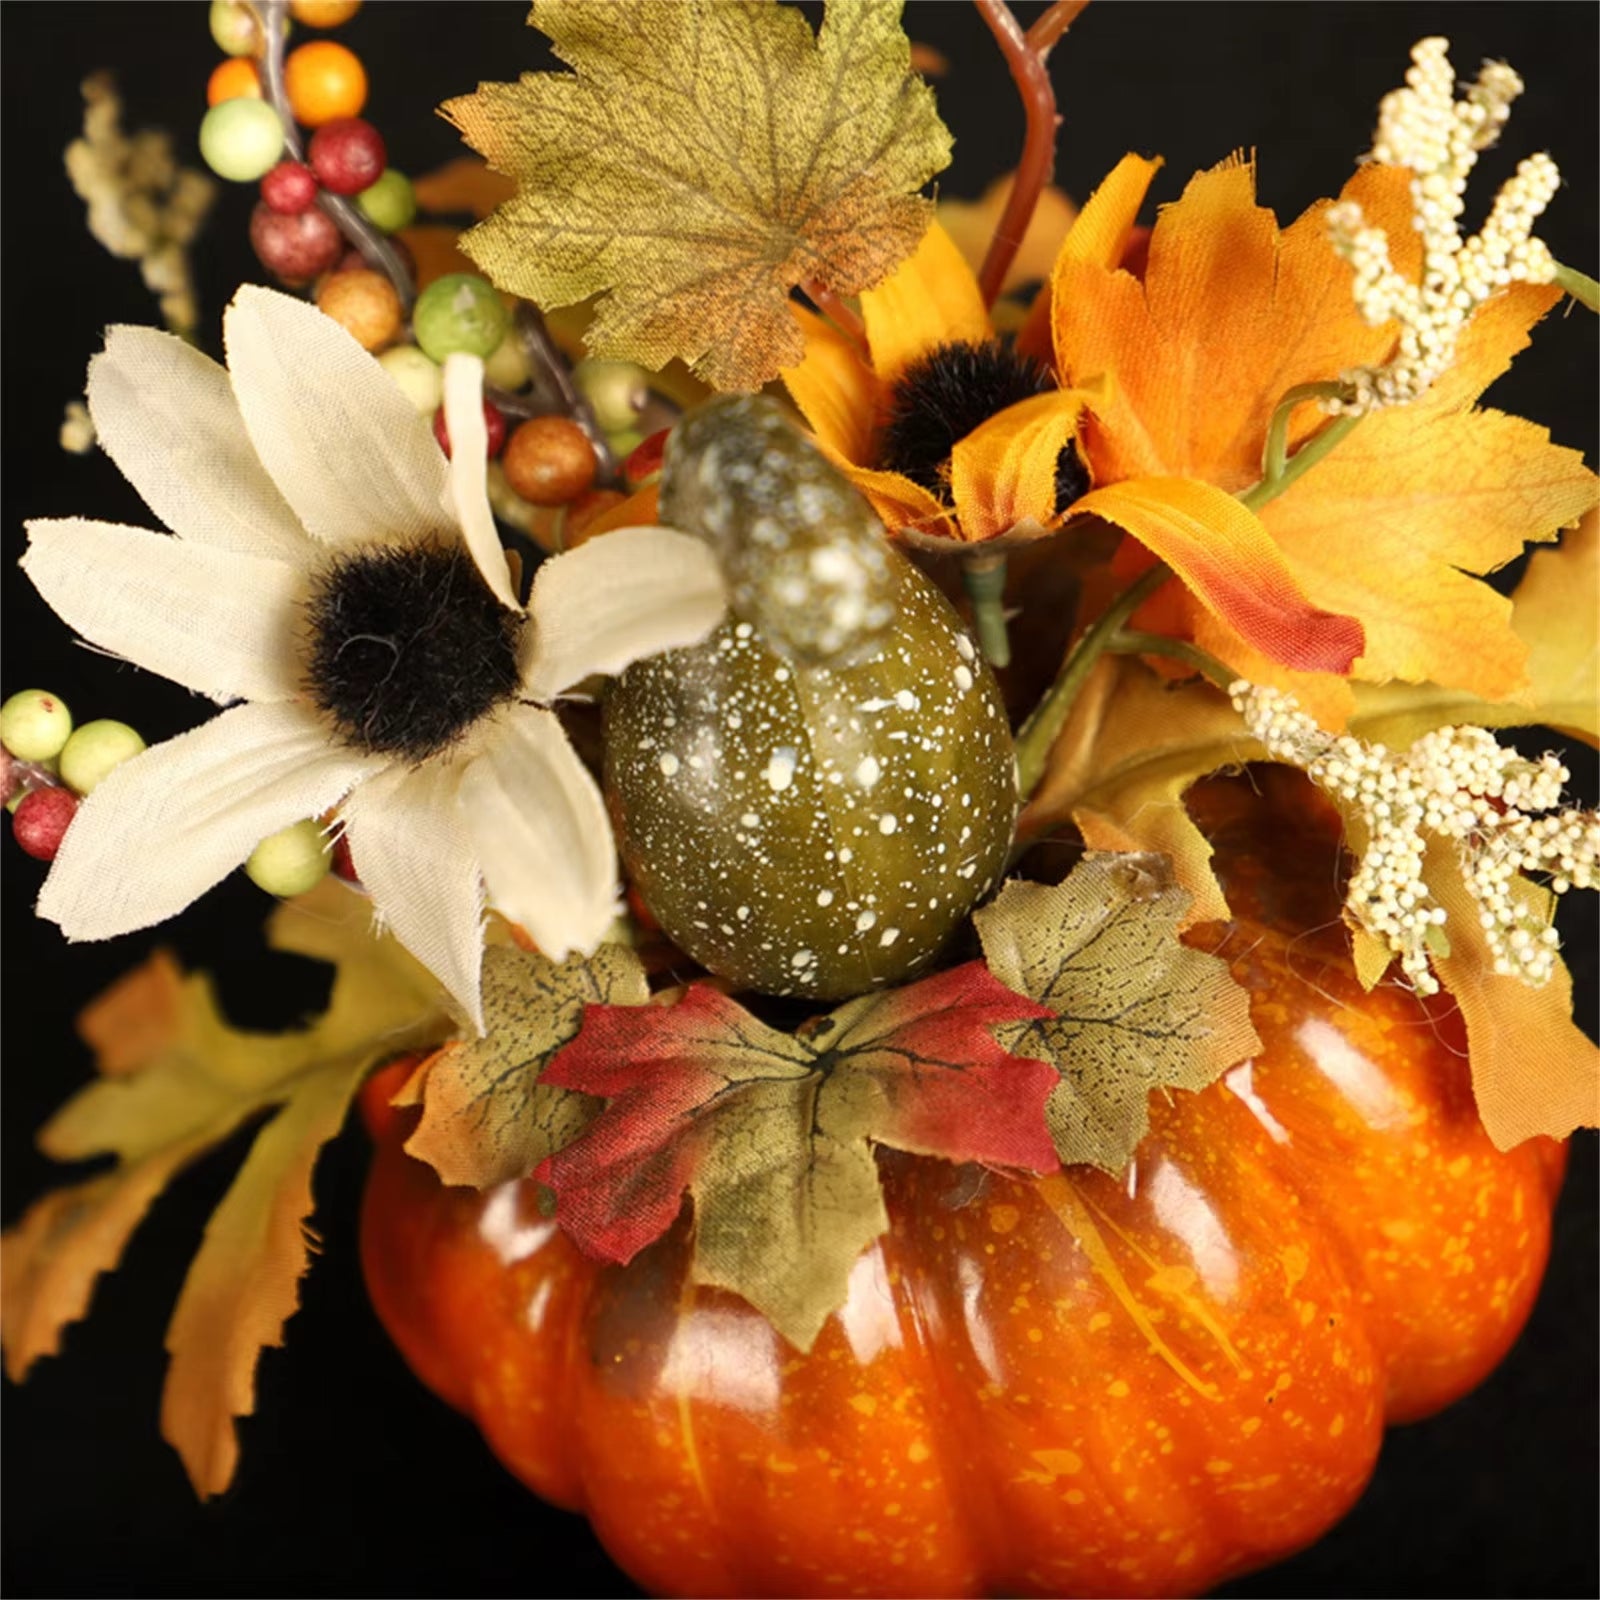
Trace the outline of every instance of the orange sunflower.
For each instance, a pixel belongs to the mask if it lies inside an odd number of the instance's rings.
[[[1457,363],[1419,403],[1366,417],[1321,463],[1256,513],[1235,497],[1260,479],[1267,425],[1287,390],[1385,360],[1396,344],[1394,327],[1368,327],[1352,298],[1350,269],[1330,246],[1322,201],[1284,230],[1255,201],[1253,167],[1238,159],[1197,175],[1151,230],[1142,271],[1128,270],[1135,218],[1160,163],[1128,155],[1084,207],[1059,252],[1049,288],[1012,347],[997,342],[971,269],[937,226],[894,276],[861,298],[869,360],[831,324],[802,311],[807,356],[784,379],[818,438],[898,533],[977,541],[1042,534],[1080,517],[1097,516],[1128,534],[1117,567],[1129,581],[1158,559],[1175,573],[1135,617],[1135,626],[1193,641],[1245,677],[1293,689],[1325,724],[1341,725],[1351,704],[1347,678],[1445,682],[1491,699],[1513,698],[1525,684],[1525,648],[1509,627],[1509,604],[1477,579],[1596,504],[1596,483],[1576,453],[1553,446],[1543,428],[1473,406],[1559,296],[1555,289],[1516,284],[1482,308],[1462,338]],[[1421,253],[1412,227],[1409,171],[1363,166],[1344,190],[1389,237],[1399,269],[1418,271]],[[1292,414],[1291,451],[1328,421],[1309,403]],[[970,377],[967,411],[947,403],[945,375]],[[993,381],[1001,364],[1032,385],[1025,394]]]

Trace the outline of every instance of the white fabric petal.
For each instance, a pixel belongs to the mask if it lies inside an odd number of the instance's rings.
[[[410,542],[442,531],[441,501],[447,466],[428,425],[381,366],[343,328],[306,302],[252,285],[240,288],[224,317],[224,337],[233,392],[256,453],[303,526],[314,536],[334,545],[370,541]]]
[[[483,364],[476,357],[460,352],[449,354],[444,365],[443,400],[447,430],[452,445],[444,507],[458,526],[470,554],[492,592],[507,608],[520,612],[522,608],[511,585],[507,561],[493,519],[487,492],[487,430],[482,408]]]
[[[67,831],[37,904],[38,915],[59,924],[69,940],[103,940],[157,923],[182,910],[246,859],[261,839],[298,820],[319,815],[341,800],[353,786],[381,770],[388,762],[330,744],[325,728],[307,709],[291,705],[243,705],[224,712],[198,728],[153,747],[116,768],[87,796]]]
[[[255,454],[224,369],[179,338],[147,327],[119,326],[108,330],[105,350],[89,363],[87,401],[99,442],[157,517],[182,538],[226,549],[304,564],[315,548]]]
[[[307,577],[296,565],[135,528],[79,519],[29,522],[30,545],[20,564],[53,609],[78,633],[99,647],[216,700],[284,701],[300,694],[296,640]]]
[[[559,961],[575,950],[592,954],[620,910],[615,848],[603,798],[590,773],[573,751],[555,714],[519,705],[503,713],[486,740],[483,753],[469,764],[460,786],[463,811],[482,866],[491,905],[525,929],[546,956]]]
[[[531,597],[531,656],[523,677],[530,696],[545,702],[594,673],[613,673],[644,656],[698,642],[720,622],[727,606],[723,578],[716,556],[702,540],[664,527],[618,529],[545,561],[537,571]]]
[[[480,1035],[483,1031],[480,978],[483,938],[483,894],[477,858],[464,824],[458,794],[462,767],[447,761],[434,761],[413,769],[396,767],[352,793],[342,812],[355,870],[380,916],[401,943],[441,981]]]

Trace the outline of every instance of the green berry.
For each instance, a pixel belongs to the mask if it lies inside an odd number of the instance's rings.
[[[417,203],[412,183],[404,174],[392,168],[386,168],[374,183],[356,195],[356,204],[372,223],[385,233],[393,233],[409,225],[416,215]]]
[[[317,821],[308,819],[291,825],[261,841],[245,862],[245,870],[250,879],[267,893],[281,897],[290,897],[307,892],[323,879],[330,869],[331,857],[321,826]]]
[[[428,356],[442,363],[448,355],[460,351],[486,359],[501,343],[509,325],[509,314],[492,284],[476,274],[460,273],[437,278],[418,298],[413,313],[413,330],[418,344]]]
[[[606,436],[608,445],[614,457],[619,461],[625,461],[644,441],[644,436],[636,429],[629,429],[621,431],[608,432]]]
[[[146,748],[145,741],[131,726],[113,719],[99,719],[83,725],[73,732],[60,753],[60,773],[64,782],[80,795],[87,795],[115,768]]]
[[[649,397],[648,375],[643,368],[632,362],[586,359],[577,363],[573,373],[574,380],[587,400],[602,431],[608,433],[630,431],[637,428],[641,413]]]
[[[421,415],[431,418],[442,403],[442,372],[440,366],[414,345],[400,345],[383,352],[377,359]]]
[[[280,160],[284,149],[284,128],[276,110],[264,100],[242,97],[219,103],[208,111],[200,126],[199,142],[203,159],[221,177],[232,182],[253,182],[262,178]]]
[[[211,34],[218,48],[231,57],[250,54],[254,51],[257,37],[257,23],[251,11],[238,0],[212,0],[209,18]]]
[[[485,362],[485,380],[487,384],[508,392],[521,389],[529,380],[531,373],[522,341],[515,337],[506,337]]]
[[[70,711],[60,698],[46,691],[31,689],[14,694],[0,706],[0,743],[14,756],[23,761],[43,762],[53,759],[61,752],[72,732],[73,723]]]

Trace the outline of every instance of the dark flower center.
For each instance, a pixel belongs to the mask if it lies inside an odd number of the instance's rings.
[[[525,620],[496,601],[464,547],[376,546],[339,556],[316,579],[306,608],[310,639],[306,672],[308,693],[350,743],[365,751],[419,762],[450,746],[480,717],[516,693],[520,680],[516,650]]]
[[[1047,368],[997,338],[980,343],[948,342],[909,363],[892,387],[880,439],[880,467],[903,474],[936,495],[947,498],[950,456],[956,443],[1004,409],[1049,390],[1054,382]],[[1063,509],[1089,490],[1089,476],[1075,445],[1069,441],[1057,456],[1056,509]]]

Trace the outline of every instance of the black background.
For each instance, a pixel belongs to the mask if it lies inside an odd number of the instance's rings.
[[[8,1594],[633,1594],[578,1519],[547,1509],[498,1468],[471,1428],[415,1384],[366,1307],[356,1255],[355,1218],[366,1150],[351,1130],[319,1168],[317,1225],[325,1241],[283,1351],[266,1354],[237,1484],[220,1503],[198,1506],[156,1427],[164,1324],[201,1227],[244,1149],[240,1140],[178,1182],[97,1294],[93,1317],[21,1389],[5,1386],[3,1586]],[[1529,82],[1506,143],[1480,165],[1479,207],[1520,154],[1549,148],[1569,180],[1540,230],[1561,260],[1594,269],[1597,9],[1588,5],[1143,4],[1098,0],[1052,66],[1064,116],[1057,180],[1081,198],[1128,147],[1168,157],[1156,195],[1173,199],[1187,174],[1240,148],[1258,150],[1261,197],[1285,219],[1339,185],[1366,143],[1378,97],[1398,82],[1415,38],[1443,32],[1463,77],[1486,55],[1508,58]],[[1593,1595],[1596,1591],[1596,1147],[1580,1137],[1558,1217],[1555,1260],[1528,1334],[1482,1390],[1437,1419],[1393,1433],[1367,1497],[1335,1532],[1297,1560],[1228,1588],[1235,1595]],[[190,161],[215,53],[203,4],[10,4],[3,5],[4,546],[8,573],[31,515],[151,520],[107,460],[60,453],[56,427],[108,322],[158,320],[135,272],[89,240],[59,157],[79,123],[78,80],[102,65],[118,70],[132,126],[169,125]],[[88,997],[162,941],[218,973],[238,1021],[277,1024],[318,997],[304,964],[259,958],[251,939],[267,903],[237,875],[166,930],[71,951],[28,911],[44,869],[4,842],[4,1220],[62,1176],[31,1148],[32,1131],[89,1073],[70,1019]],[[363,54],[374,84],[369,109],[398,165],[415,173],[457,152],[454,135],[429,109],[448,95],[546,63],[523,4],[370,3],[336,35]],[[200,721],[206,710],[180,690],[77,648],[21,578],[6,577],[3,693],[37,684],[61,693],[80,716],[129,719],[153,742]],[[1015,160],[1022,120],[986,31],[966,4],[913,0],[907,30],[952,60],[939,103],[958,140],[943,192],[968,197]],[[1595,321],[1582,311],[1548,323],[1492,398],[1593,454]],[[203,337],[215,352],[221,306],[238,281],[261,276],[244,237],[253,190],[228,185],[202,246]],[[1594,1017],[1593,903],[1565,921],[1585,1019]],[[1593,761],[1576,760],[1592,799]]]

